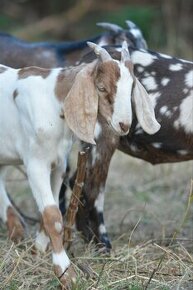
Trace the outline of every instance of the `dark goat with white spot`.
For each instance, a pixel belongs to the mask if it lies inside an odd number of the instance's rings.
[[[77,227],[84,235],[87,240],[93,239],[104,246],[106,250],[110,250],[111,246],[105,227],[103,215],[104,191],[110,162],[115,149],[119,149],[123,152],[135,157],[145,160],[153,164],[184,161],[193,159],[193,63],[151,51],[139,50],[133,48],[129,48],[132,62],[134,66],[134,74],[144,86],[152,99],[154,103],[156,117],[162,128],[156,134],[152,135],[146,134],[139,124],[135,112],[135,104],[133,104],[133,121],[128,136],[118,137],[109,132],[108,128],[104,129],[99,136],[96,147],[92,147],[87,169],[87,178],[84,187],[82,201],[77,216]],[[120,55],[118,47],[110,47],[109,51],[113,57],[119,59]],[[83,61],[91,61],[93,54],[89,54]],[[73,177],[70,184],[73,185]]]

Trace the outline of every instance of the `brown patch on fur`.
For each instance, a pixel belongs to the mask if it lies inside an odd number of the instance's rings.
[[[7,69],[8,68],[0,66],[0,73],[4,73]]]
[[[50,69],[47,69],[36,67],[31,66],[33,67],[28,67],[20,69],[18,72],[18,79],[24,79],[30,76],[41,76],[43,78],[47,78],[51,71]]]
[[[72,265],[70,265],[68,269],[64,273],[60,278],[60,281],[63,286],[62,285],[62,290],[71,290],[73,286],[74,284],[75,286],[76,280],[76,274],[74,270]]]
[[[16,88],[13,93],[13,97],[14,101],[15,99],[18,95],[18,92]]]
[[[18,216],[14,210],[10,205],[7,209],[7,225],[9,233],[9,238],[16,243],[17,243],[23,239],[24,235],[24,229],[22,225]]]
[[[63,273],[62,268],[58,265],[54,265],[53,268],[54,268],[54,272],[57,277],[61,277],[61,276]]]
[[[109,62],[102,63],[98,65],[96,73],[96,79],[95,83],[96,87],[100,87],[101,86],[105,88],[105,92],[99,92],[99,111],[101,115],[107,119],[109,117],[111,118],[113,111],[114,98],[116,93],[117,88],[116,84],[120,77],[120,71],[119,67],[116,62],[111,61],[107,61]]]
[[[55,94],[57,98],[60,102],[64,101],[65,98],[70,90],[72,86],[76,76],[78,72],[82,69],[84,65],[80,65],[76,67],[70,67],[66,69],[62,69],[59,73],[57,79],[55,89]]]
[[[47,206],[44,210],[42,214],[42,216],[44,228],[47,234],[50,238],[52,244],[53,252],[58,253],[60,253],[63,249],[63,236],[62,231],[59,234],[57,230],[56,231],[55,223],[58,222],[62,224],[63,227],[63,222],[61,214],[58,208],[54,205],[52,206]]]

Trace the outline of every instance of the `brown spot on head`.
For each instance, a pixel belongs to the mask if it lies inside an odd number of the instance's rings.
[[[107,118],[112,116],[113,112],[114,96],[115,98],[117,88],[116,84],[120,77],[120,69],[118,65],[115,61],[106,61],[108,62],[100,63],[98,66],[95,73],[96,74],[95,83],[96,89],[99,96],[99,112],[103,117]]]
[[[18,93],[17,89],[15,89],[13,93],[13,99],[15,99],[17,97]]]
[[[7,69],[6,67],[2,66],[0,66],[0,73],[4,73]]]
[[[18,74],[18,79],[24,79],[31,76],[39,76],[43,78],[47,78],[51,71],[50,69],[46,69],[37,67],[25,67],[27,68],[23,68],[19,69]]]

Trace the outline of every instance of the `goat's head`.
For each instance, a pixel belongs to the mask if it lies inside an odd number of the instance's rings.
[[[98,114],[106,121],[114,132],[118,135],[126,135],[129,131],[132,121],[133,116],[132,109],[132,98],[136,110],[136,114],[141,125],[147,133],[152,134],[158,131],[160,127],[155,118],[153,105],[146,91],[139,81],[135,77],[133,73],[132,66],[126,42],[124,42],[122,47],[121,56],[121,61],[114,60],[105,49],[93,43],[88,43],[98,57],[98,59],[87,65],[77,74],[75,81],[64,101],[64,112],[65,118],[70,128],[80,140],[90,143],[95,144],[94,137],[94,132]]]
[[[110,32],[109,36],[105,34],[104,35],[98,43],[98,44],[103,46],[106,45],[120,45],[125,41],[127,42],[128,46],[133,46],[139,49],[147,49],[147,44],[139,27],[133,22],[129,20],[126,21],[127,29],[123,29],[123,28],[116,24],[105,22],[101,22],[97,23],[97,26],[99,26],[103,28],[108,31]]]

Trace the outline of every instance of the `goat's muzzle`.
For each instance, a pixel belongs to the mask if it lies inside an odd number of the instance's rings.
[[[123,133],[127,133],[129,130],[129,125],[122,122],[119,122],[119,125]]]

